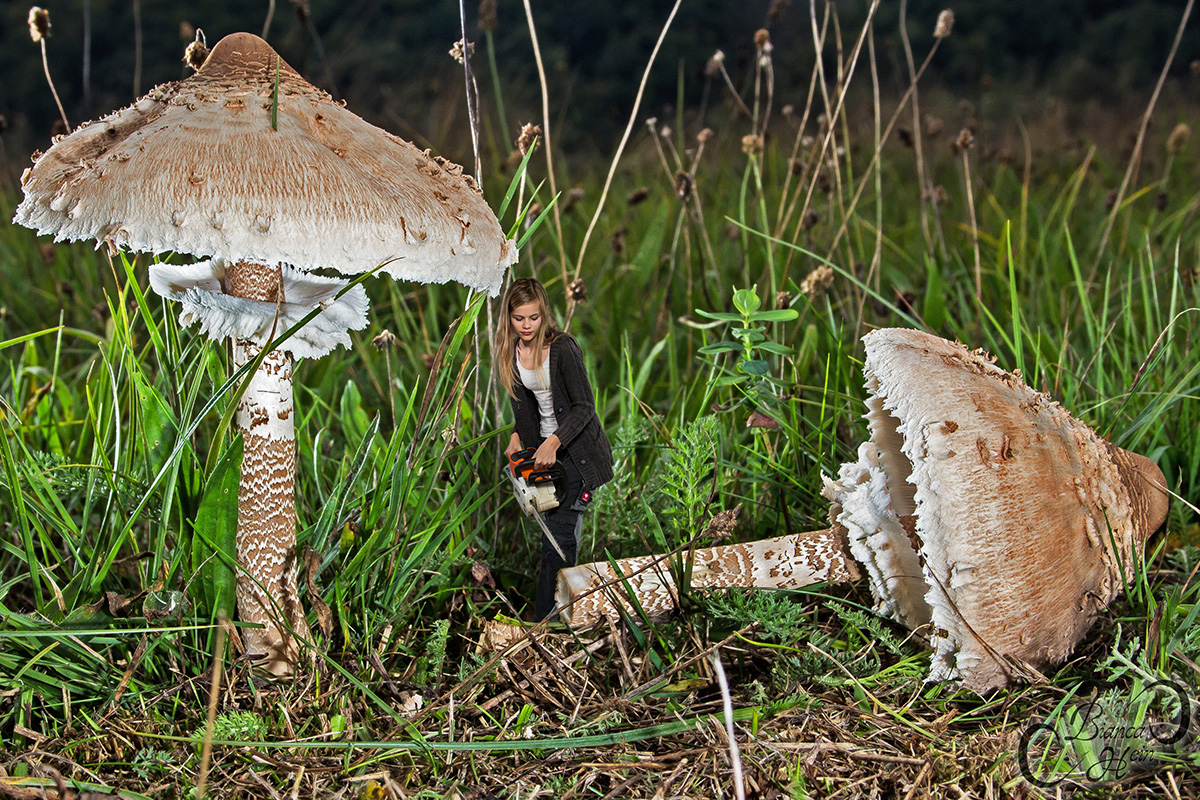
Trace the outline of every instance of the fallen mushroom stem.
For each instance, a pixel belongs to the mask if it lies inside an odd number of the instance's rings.
[[[842,582],[858,579],[859,567],[851,555],[845,529],[835,527],[757,541],[698,549],[691,556],[690,588],[704,590],[736,587],[790,589],[822,582]],[[556,597],[562,619],[570,625],[584,627],[618,615],[617,603],[633,614],[634,608],[629,596],[631,592],[644,612],[652,618],[659,617],[677,608],[679,598],[669,556],[650,555],[622,559],[611,562],[597,562],[566,568],[559,571]]]
[[[236,591],[239,615],[244,622],[261,624],[262,628],[249,628],[244,635],[247,653],[276,675],[289,674],[299,655],[296,636],[305,637],[308,629],[299,598],[296,576],[295,451],[291,355],[281,349],[267,353],[252,376],[238,406],[234,424],[244,437],[244,450],[238,500],[237,546],[239,570]],[[262,301],[282,301],[281,269],[240,262],[226,271],[225,288],[229,295]],[[255,360],[263,347],[252,340],[233,339],[233,361],[235,368]]]

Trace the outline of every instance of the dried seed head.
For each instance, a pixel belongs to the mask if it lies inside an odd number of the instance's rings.
[[[531,123],[527,123],[522,126],[518,139],[516,141],[516,147],[523,158],[528,153],[536,138],[540,136],[541,132],[540,126]]]
[[[377,350],[389,349],[395,346],[395,342],[397,341],[397,337],[386,329],[372,339],[372,343]]]
[[[669,139],[672,133],[672,129],[668,126],[663,125],[658,131],[658,135],[664,139]]]
[[[785,309],[789,307],[791,302],[791,296],[790,292],[784,291],[779,291],[775,298],[775,309]]]
[[[524,221],[524,228],[529,229],[541,214],[543,211],[543,207],[541,203],[537,202],[530,203],[530,205]]]
[[[680,199],[686,202],[692,193],[694,185],[694,179],[688,172],[681,170],[676,172],[674,179],[674,188],[677,195]]]
[[[790,0],[772,0],[769,7],[768,14],[769,19],[773,21],[777,21],[783,17],[790,5]]]
[[[943,205],[950,199],[944,186],[939,184],[934,187],[932,191],[932,199],[935,204],[939,205]]]
[[[822,193],[829,194],[833,188],[833,183],[826,171],[822,170],[817,177],[817,187]]]
[[[481,0],[478,10],[478,23],[480,28],[485,31],[494,31],[497,25],[497,7],[496,0]]]
[[[803,159],[798,157],[790,157],[788,160],[789,169],[792,176],[798,176],[802,174],[804,169],[805,163]]]
[[[959,152],[967,150],[973,145],[975,138],[972,130],[968,127],[964,127],[960,132],[953,144],[954,152]]]
[[[944,39],[950,35],[955,21],[953,12],[949,8],[940,12],[935,25],[934,37],[938,39]]]
[[[640,187],[631,191],[627,196],[626,201],[628,205],[636,205],[644,201],[649,195],[649,189],[646,187]]]
[[[815,211],[811,210],[804,214],[801,222],[803,230],[808,231],[812,230],[820,221],[820,215]]]
[[[196,30],[192,24],[186,20],[182,20],[179,25],[179,36],[181,41],[185,42],[189,42],[196,38]]]
[[[936,138],[942,131],[944,126],[943,119],[927,114],[924,119],[925,125],[925,135],[929,138]]]
[[[1167,140],[1167,150],[1172,155],[1178,155],[1185,149],[1190,139],[1191,133],[1190,127],[1185,123],[1181,122],[1173,128]]]
[[[50,24],[49,11],[40,7],[35,6],[30,8],[28,15],[28,22],[31,39],[34,43],[38,43],[49,36],[50,32]]]
[[[756,156],[762,153],[763,149],[763,138],[756,134],[750,134],[742,137],[742,152],[750,156]]]
[[[1155,197],[1155,207],[1158,212],[1164,212],[1168,206],[1169,196],[1166,191],[1159,191]]]
[[[1110,189],[1106,194],[1105,207],[1109,212],[1116,204],[1118,196],[1118,190],[1114,189]]]
[[[452,47],[449,51],[449,55],[459,64],[464,64],[464,60],[473,57],[474,53],[474,43],[470,42],[466,42],[465,47],[465,58],[464,55],[464,41],[460,39]]]
[[[710,519],[705,529],[704,536],[709,538],[714,542],[720,542],[729,538],[737,524],[737,519],[740,513],[741,503],[732,509],[719,512]]]
[[[697,134],[696,141],[701,145],[705,144],[713,138],[714,134],[711,128],[705,127]]]
[[[900,126],[897,130],[898,135],[903,145],[910,148],[914,147],[914,138],[912,130],[906,127]]]
[[[790,118],[795,115],[795,110],[794,105],[789,103],[784,105],[781,110],[781,112],[785,118]]]
[[[610,238],[610,249],[618,258],[623,255],[625,248],[625,242],[626,228],[620,225]]]
[[[768,29],[760,29],[755,32],[754,37],[755,47],[761,50],[770,45],[770,35]]]
[[[722,50],[718,50],[706,61],[705,75],[709,77],[715,77],[721,70],[725,59],[725,55]]]
[[[567,294],[571,301],[577,303],[585,302],[587,299],[587,291],[583,279],[576,279],[569,284],[567,288]]]
[[[57,251],[55,245],[51,243],[43,243],[39,245],[39,253],[44,264],[48,266],[53,265],[57,257]]]
[[[198,38],[187,46],[183,59],[184,63],[193,70],[198,71],[208,57],[209,51],[204,43]]]
[[[834,278],[833,270],[829,266],[822,265],[811,271],[800,284],[800,291],[811,300],[815,300],[824,294],[832,286]]]
[[[563,213],[570,211],[577,203],[583,199],[584,195],[584,189],[580,186],[575,186],[568,190],[564,197],[562,209]]]

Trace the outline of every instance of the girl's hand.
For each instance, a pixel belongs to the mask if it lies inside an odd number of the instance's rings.
[[[539,470],[544,470],[549,468],[555,464],[557,460],[557,450],[560,444],[560,441],[556,434],[551,434],[538,448],[534,454],[535,468]]]
[[[513,453],[521,449],[521,443],[518,434],[514,432],[511,436],[509,444],[504,453],[506,459],[511,458]]]

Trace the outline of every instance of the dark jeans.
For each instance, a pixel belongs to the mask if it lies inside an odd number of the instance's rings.
[[[580,544],[583,516],[586,504],[580,501],[584,489],[581,475],[566,449],[559,448],[556,459],[563,465],[567,478],[567,492],[560,505],[542,514],[547,526],[567,559],[562,558],[543,532],[541,538],[541,560],[535,605],[536,620],[545,620],[555,608],[555,594],[558,570],[575,565]]]

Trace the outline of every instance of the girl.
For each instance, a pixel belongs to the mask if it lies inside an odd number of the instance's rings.
[[[557,571],[563,567],[576,565],[583,515],[595,489],[613,478],[613,460],[609,441],[601,428],[581,351],[575,339],[556,328],[550,313],[545,289],[535,278],[522,278],[511,283],[502,305],[505,320],[498,326],[495,361],[501,382],[510,398],[516,426],[505,451],[506,458],[524,447],[535,447],[535,467],[540,470],[561,462],[567,476],[567,493],[559,506],[545,513],[543,518],[566,558],[561,557],[543,532],[541,560],[535,606],[536,620],[541,621],[553,612]]]

